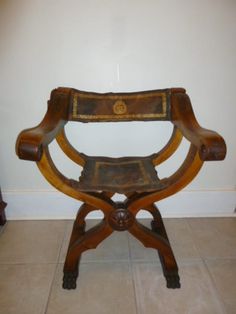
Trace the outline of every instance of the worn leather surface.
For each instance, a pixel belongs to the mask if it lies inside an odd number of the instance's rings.
[[[97,157],[87,157],[83,171],[79,180],[79,189],[83,191],[89,191],[93,192],[104,191],[109,191],[124,194],[130,192],[143,192],[154,191],[162,188],[163,187],[159,179],[151,158],[147,157],[127,157],[119,158]]]
[[[122,121],[141,120],[169,120],[170,114],[170,89],[165,89],[163,90],[159,90],[131,93],[107,93],[105,94],[85,92],[73,90],[71,97],[71,102],[70,119],[73,120],[85,122]]]

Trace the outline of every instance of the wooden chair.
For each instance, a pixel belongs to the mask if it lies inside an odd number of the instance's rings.
[[[222,137],[215,132],[201,128],[196,119],[188,96],[183,88],[176,88],[129,93],[109,93],[101,94],[60,87],[52,91],[46,115],[40,124],[34,128],[24,130],[19,134],[16,145],[16,150],[19,158],[36,162],[39,169],[43,175],[55,188],[69,196],[83,202],[78,212],[74,223],[64,267],[63,289],[76,289],[76,280],[78,276],[78,267],[81,255],[85,251],[96,247],[115,230],[120,231],[127,230],[147,247],[157,249],[162,265],[168,288],[179,288],[180,284],[177,265],[163,222],[161,215],[155,203],[174,194],[184,188],[198,173],[202,166],[204,161],[217,160],[224,160],[226,153],[226,146]],[[91,157],[77,151],[69,142],[64,131],[65,124],[69,121],[92,122],[131,121],[170,120],[173,124],[173,132],[170,139],[163,149],[158,152],[146,157],[124,157],[120,158],[98,157]],[[61,149],[68,157],[83,168],[82,175],[78,181],[66,177],[56,168],[49,152],[48,146],[55,138]],[[180,167],[173,175],[163,179],[158,178],[155,168],[169,158],[177,150],[183,135],[190,143],[188,154]],[[88,213],[98,209],[102,210],[104,217],[101,222],[85,232],[85,219]],[[138,222],[136,216],[141,209],[149,212],[153,217],[150,229]],[[126,198],[123,202],[114,202],[111,197],[116,193],[124,194]]]

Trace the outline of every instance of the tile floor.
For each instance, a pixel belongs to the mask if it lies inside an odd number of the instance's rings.
[[[109,314],[149,314],[160,313],[203,314],[236,313],[236,218],[193,218],[189,219],[168,219],[164,220],[180,270],[181,284],[181,289],[172,290],[166,288],[156,250],[146,249],[126,232],[115,232],[95,250],[85,252],[81,261],[80,274],[76,290],[63,290],[61,287],[63,263],[72,225],[72,221],[9,221],[7,225],[0,229],[0,314],[61,314]],[[87,225],[91,225],[96,222],[89,220]],[[144,224],[150,223],[145,219]]]

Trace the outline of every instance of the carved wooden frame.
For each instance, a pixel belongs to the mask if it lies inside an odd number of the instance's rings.
[[[179,288],[180,286],[177,264],[167,235],[161,215],[155,203],[178,192],[193,180],[206,160],[223,160],[226,153],[226,146],[222,137],[215,132],[204,129],[200,127],[194,115],[190,101],[184,89],[173,89],[169,90],[171,109],[171,120],[174,126],[172,135],[165,147],[155,154],[151,155],[153,166],[157,166],[172,156],[180,144],[183,136],[190,141],[189,151],[184,161],[177,171],[167,178],[160,180],[162,188],[155,191],[139,193],[135,192],[125,193],[126,199],[122,202],[116,202],[112,201],[113,192],[86,192],[81,190],[78,181],[67,178],[57,169],[50,155],[48,147],[51,141],[55,139],[65,154],[78,165],[84,167],[87,156],[79,152],[71,145],[66,136],[64,127],[70,117],[71,100],[73,89],[61,88],[52,92],[47,115],[38,127],[21,132],[18,138],[16,148],[18,156],[23,159],[34,160],[42,174],[56,189],[69,196],[83,202],[77,214],[72,232],[64,267],[63,288],[72,289],[76,287],[76,280],[78,276],[78,267],[81,255],[84,251],[94,248],[113,232],[127,230],[147,247],[156,248],[159,254],[168,288]],[[101,222],[89,230],[85,231],[86,217],[90,212],[99,209],[105,214]],[[149,212],[153,217],[150,229],[137,222],[136,216],[141,209]]]

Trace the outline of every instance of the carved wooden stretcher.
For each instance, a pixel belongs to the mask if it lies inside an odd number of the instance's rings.
[[[215,132],[200,127],[194,115],[190,100],[183,88],[177,88],[131,93],[108,93],[104,94],[84,92],[70,88],[58,88],[52,91],[48,106],[48,110],[43,120],[37,127],[25,130],[20,133],[17,140],[16,149],[19,158],[36,162],[43,175],[55,188],[69,196],[83,202],[79,210],[74,223],[64,268],[63,289],[76,289],[76,280],[78,276],[78,267],[81,255],[85,251],[96,247],[115,230],[120,231],[126,230],[143,243],[144,246],[157,249],[162,265],[168,288],[179,288],[180,284],[177,264],[170,245],[161,215],[155,203],[178,192],[191,182],[198,173],[202,166],[204,161],[213,160],[221,160],[225,158],[226,146],[222,137]],[[64,130],[65,124],[69,121],[91,122],[126,121],[150,121],[152,120],[167,120],[173,122],[173,132],[169,141],[161,151],[146,157],[125,157],[121,158],[91,157],[79,152],[69,143]],[[66,177],[56,168],[49,152],[48,146],[55,138],[63,152],[74,162],[83,167],[82,175],[78,181]],[[170,177],[162,179],[158,178],[155,168],[169,158],[177,150],[183,135],[190,143],[189,151],[181,167]],[[85,218],[89,212],[100,209],[105,215],[101,222],[85,232]],[[141,209],[149,212],[153,217],[150,229],[138,222],[136,216]],[[123,202],[114,202],[111,197],[116,193],[124,194],[126,198]]]

